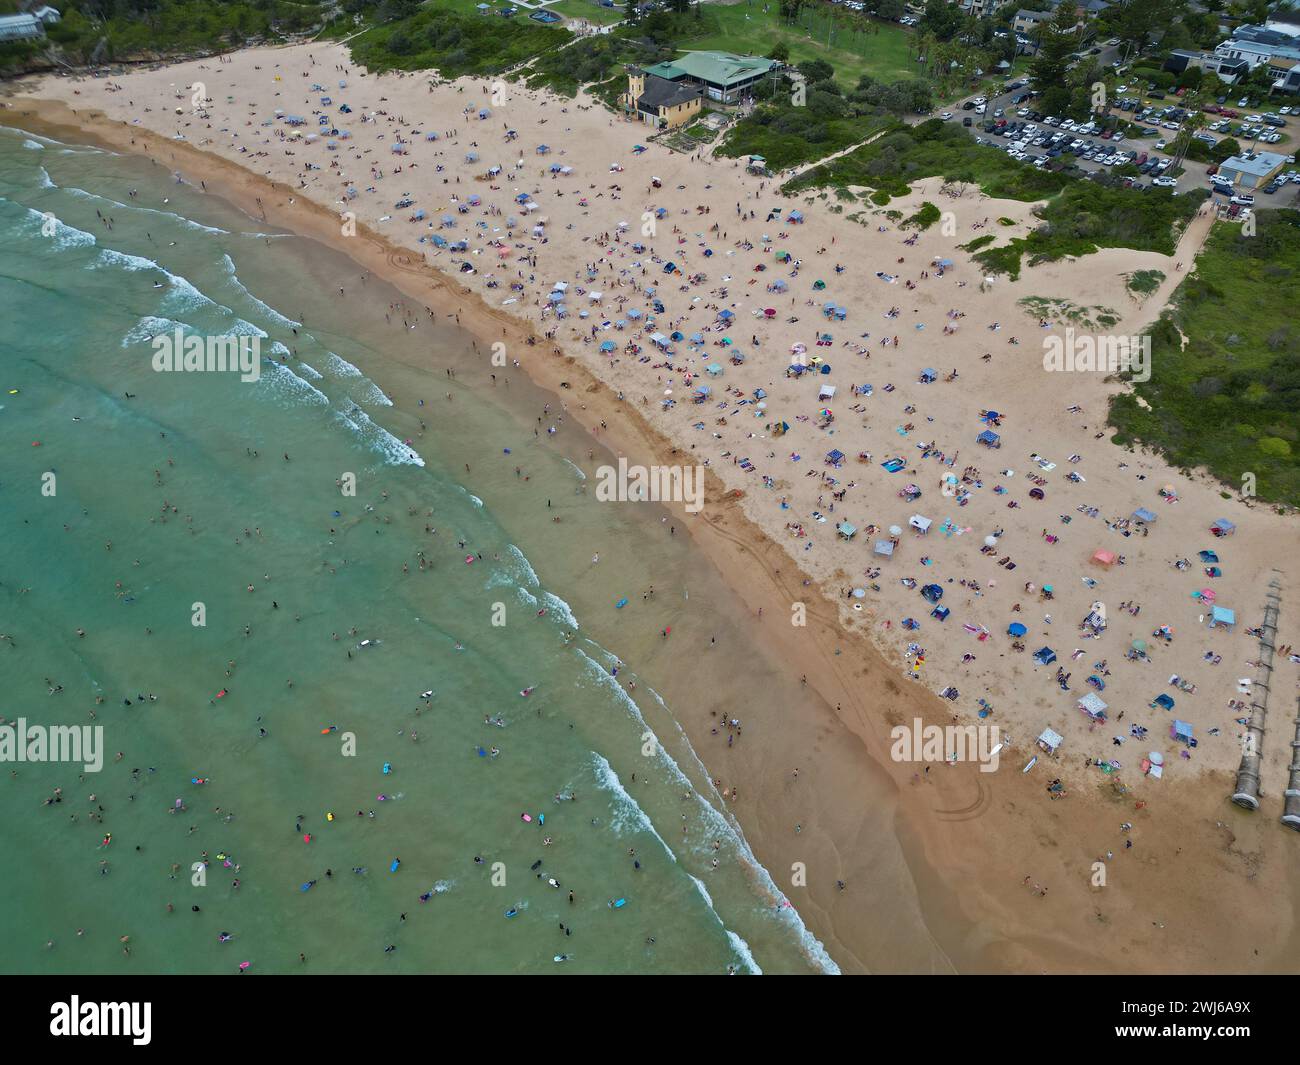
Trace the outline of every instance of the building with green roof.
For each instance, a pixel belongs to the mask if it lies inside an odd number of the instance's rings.
[[[737,103],[753,94],[755,87],[782,64],[770,59],[715,51],[690,51],[676,59],[645,68],[646,74],[670,81],[697,85],[708,99],[727,104]]]

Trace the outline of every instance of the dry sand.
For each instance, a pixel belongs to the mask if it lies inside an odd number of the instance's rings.
[[[817,845],[837,857],[855,886],[871,876],[871,855],[855,853],[854,765],[871,758],[890,774],[917,902],[932,939],[892,967],[863,936],[859,896],[838,895],[824,878],[795,901],[845,969],[1044,971],[1296,969],[1297,842],[1277,824],[1294,705],[1295,666],[1282,660],[1274,679],[1262,811],[1251,818],[1225,802],[1238,759],[1237,679],[1252,676],[1265,586],[1296,545],[1295,521],[1220,495],[1221,488],[1100,440],[1107,396],[1119,386],[1098,373],[1045,373],[1042,340],[1068,322],[1045,329],[1017,301],[1038,296],[1116,312],[1112,333],[1136,333],[1160,311],[1208,231],[1209,219],[1195,219],[1174,258],[1122,250],[1026,269],[1020,281],[985,285],[960,245],[983,233],[1018,235],[1033,224],[1029,206],[925,181],[888,208],[909,215],[927,199],[953,215],[914,240],[881,211],[813,195],[793,203],[728,160],[695,160],[656,146],[634,155],[647,132],[592,105],[509,88],[502,105],[477,81],[430,86],[424,76],[361,77],[340,48],[297,45],[133,74],[119,81],[46,79],[35,93],[51,103],[13,103],[154,159],[276,223],[326,241],[491,340],[544,385],[586,388],[569,412],[633,461],[706,462],[715,475],[703,514],[681,521],[763,619],[756,637],[806,675],[821,699],[781,713],[789,743],[746,766],[747,795],[735,811],[774,874]],[[889,761],[890,727],[913,718],[971,720],[982,696],[1006,742],[1000,772]],[[274,109],[309,117],[321,109],[313,81],[326,86],[353,137],[331,153],[325,143],[284,142]],[[670,368],[618,306],[651,310],[647,284],[666,305],[654,328],[705,335],[698,351],[680,342]],[[1094,661],[1106,659],[1111,722],[1093,727],[1074,706]],[[1067,694],[1004,634],[1011,619],[1027,625],[1029,650],[1050,643],[1071,675]],[[1191,593],[1208,585],[1239,614],[1236,634],[1204,628]],[[1187,759],[1167,736],[1172,714],[1147,705],[1166,690],[1200,741]],[[869,525],[905,527],[898,549],[873,580]],[[1060,758],[1019,774],[1045,725],[1065,736]],[[903,577],[942,584],[952,615],[941,624]],[[832,364],[831,375],[785,376],[795,342]],[[1128,294],[1124,274],[1159,268],[1167,281],[1141,303]],[[940,492],[940,477],[980,467],[965,507]],[[1106,603],[1111,624],[1099,640],[1081,639],[1078,625],[1096,599]],[[1002,412],[1000,451],[975,445],[985,408]],[[1159,515],[1148,536],[1109,527],[1142,505]],[[725,367],[707,404],[688,401],[707,363]],[[570,317],[558,322],[546,308],[553,282],[568,282]],[[785,778],[801,767],[799,800],[747,783]],[[1138,764],[1151,749],[1165,754],[1164,780],[1144,778]],[[471,242],[468,256],[418,242],[434,233]],[[1125,792],[1083,762],[1118,758]],[[1225,574],[1205,579],[1195,552],[1218,548]],[[821,425],[818,387],[836,384],[831,431]],[[1134,637],[1148,639],[1152,662],[1127,662],[1122,654]],[[1238,534],[1219,543],[1206,530],[1217,516],[1238,522]],[[849,456],[828,486],[822,456],[833,447]],[[1092,886],[1092,862],[1113,850],[1105,889]],[[1280,644],[1295,635],[1284,573]],[[1098,547],[1126,557],[1108,572],[1088,563]],[[514,315],[555,340],[527,346]],[[790,840],[789,819],[816,826],[817,840]],[[601,290],[606,314],[577,315],[593,304],[578,288]],[[355,211],[359,236],[343,237],[336,212]],[[747,359],[735,367],[716,343],[726,334]],[[663,207],[654,237],[641,236],[642,213]],[[850,743],[846,730],[862,744],[846,761],[821,749]],[[824,300],[849,308],[846,322],[824,322]],[[924,539],[906,528],[912,513],[935,520]],[[1029,470],[1046,479],[1044,501],[1029,499]],[[211,101],[198,117],[189,103],[196,80]],[[1043,785],[1059,775],[1068,796],[1049,802]],[[807,627],[787,624],[797,601],[808,603]],[[1198,686],[1193,696],[1165,684],[1175,672]],[[835,538],[841,519],[862,530],[851,544]],[[1024,591],[1025,582],[1055,586],[1052,602]],[[993,557],[979,551],[995,527],[1004,530]],[[539,204],[530,218],[513,205],[522,192]],[[892,476],[878,464],[897,454],[908,466]],[[917,442],[931,443],[952,465],[922,456]],[[858,612],[844,595],[852,587],[869,589]],[[1125,852],[1120,822],[1133,821],[1134,850]],[[703,282],[661,272],[667,258]],[[1172,645],[1150,638],[1160,624],[1174,628]],[[726,331],[711,327],[724,307],[736,316]],[[896,494],[912,482],[924,493],[910,504]],[[766,410],[738,402],[765,388]],[[923,666],[905,655],[909,641],[925,648]],[[931,695],[950,684],[962,693],[951,703]],[[939,369],[939,383],[917,383],[922,367]],[[1180,501],[1165,504],[1157,490],[1174,484]],[[1128,736],[1133,722],[1151,728],[1144,742]],[[773,440],[772,419],[788,421],[789,433]],[[550,163],[573,167],[572,176],[551,178]],[[915,634],[900,631],[906,616],[923,622]],[[777,264],[778,248],[803,265]],[[400,134],[410,154],[389,153]],[[623,318],[626,329],[590,329]],[[483,204],[458,214],[471,193]],[[930,263],[955,260],[942,277]],[[1031,453],[1057,464],[1039,471]]]

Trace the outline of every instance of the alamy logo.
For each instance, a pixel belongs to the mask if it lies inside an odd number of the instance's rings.
[[[183,328],[178,326],[172,334],[161,334],[153,338],[152,368],[158,372],[238,372],[242,381],[255,382],[260,378],[260,336],[232,335],[210,336],[193,335],[186,337]]]
[[[600,501],[647,501],[684,503],[687,513],[697,513],[702,509],[704,500],[704,468],[700,466],[687,467],[654,465],[629,467],[626,458],[620,457],[617,467],[602,465],[597,471],[596,498]]]
[[[81,1002],[79,996],[73,995],[69,1002],[56,1002],[51,1005],[50,1034],[56,1036],[131,1036],[134,1046],[148,1045],[151,1041],[151,1003],[117,1003]]]
[[[1080,372],[1099,371],[1107,374],[1132,373],[1132,380],[1139,383],[1149,381],[1151,372],[1151,337],[1126,336],[1106,334],[1085,334],[1077,337],[1072,327],[1067,327],[1064,337],[1051,335],[1044,338],[1043,368],[1047,371],[1064,372]]]
[[[973,725],[959,726],[924,725],[920,718],[915,718],[910,726],[898,725],[891,729],[891,758],[897,762],[979,762],[981,772],[995,772],[999,766],[1002,744],[998,726]]]
[[[0,725],[0,763],[43,762],[82,763],[85,772],[99,772],[103,765],[103,726],[30,724],[21,716],[13,722]]]

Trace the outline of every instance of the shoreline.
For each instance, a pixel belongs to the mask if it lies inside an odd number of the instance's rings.
[[[1070,929],[1070,916],[1088,888],[1054,890],[1053,900],[1012,905],[1020,879],[1012,870],[992,868],[991,855],[1009,850],[999,819],[945,820],[936,811],[988,813],[998,792],[1004,809],[1018,810],[1037,789],[1021,776],[982,780],[973,766],[943,767],[921,788],[907,783],[913,769],[888,760],[888,725],[914,717],[945,724],[951,711],[923,685],[900,685],[896,667],[860,632],[843,631],[833,597],[818,584],[799,585],[802,575],[786,550],[747,518],[738,501],[711,471],[703,522],[691,522],[680,505],[669,507],[734,591],[755,609],[762,606],[769,617],[783,617],[794,600],[810,597],[809,626],[776,634],[766,625],[754,637],[794,670],[804,672],[823,703],[796,707],[790,733],[808,737],[830,726],[853,734],[864,757],[893,780],[901,833],[914,856],[937,875],[917,879],[918,895],[937,943],[956,971],[1105,971],[1107,959],[1070,945],[1086,941],[1082,928]],[[459,326],[485,340],[500,336],[524,344],[528,326],[358,223],[358,240],[342,239],[334,212],[216,155],[144,130],[46,102],[27,112],[12,106],[13,124],[57,136],[68,131],[118,150],[185,160],[202,168],[210,191],[257,217],[257,199],[293,198],[265,213],[266,221],[329,246],[443,314],[460,314]],[[566,411],[590,432],[604,419],[611,428],[597,438],[628,458],[673,460],[683,454],[629,403],[623,403],[573,355],[521,360],[530,379],[564,403],[560,380],[581,379],[582,404],[566,404]],[[863,971],[850,915],[837,919],[833,885],[792,896],[805,922],[845,971]],[[794,806],[778,794],[752,796],[733,808],[761,862],[776,874],[788,849],[771,826],[787,822]],[[1088,799],[1059,806],[1042,817],[1080,835]],[[1123,959],[1123,965],[1151,971],[1171,962],[1166,948],[1152,944]],[[1209,783],[1204,777],[1165,786],[1183,792]],[[1208,804],[1186,795],[1190,809],[1205,813]],[[887,700],[892,705],[889,718],[871,710]],[[1041,857],[1033,857],[1036,876],[1042,880]],[[1174,804],[1161,796],[1166,818]],[[836,849],[848,853],[852,834]],[[540,339],[533,350],[544,354],[546,341]],[[1045,856],[1056,848],[1038,843]]]

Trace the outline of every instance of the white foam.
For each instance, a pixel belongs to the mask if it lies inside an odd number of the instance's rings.
[[[552,593],[544,591],[541,596],[541,600],[548,610],[548,612],[559,620],[567,627],[574,630],[578,629],[579,625],[569,605],[566,601]]]
[[[688,787],[701,808],[709,838],[726,838],[740,856],[752,869],[760,885],[775,902],[776,919],[788,925],[809,962],[824,973],[838,975],[841,971],[825,949],[824,945],[809,932],[798,913],[755,856],[735,819],[721,812],[705,799],[662,744],[658,741],[656,748],[662,762],[676,778],[676,783]],[[615,679],[592,658],[579,648],[577,654],[588,663],[591,671],[618,699],[644,730],[653,734],[635,702]],[[703,779],[710,780],[707,772],[674,716],[660,697],[651,690],[652,695],[673,721],[682,742],[699,768]]]
[[[76,228],[61,221],[52,215],[18,204],[27,212],[24,221],[29,227],[41,232],[48,221],[53,221],[55,229],[52,235],[47,239],[51,240],[56,250],[64,250],[72,248],[94,246],[97,242],[93,234]],[[15,202],[1,199],[5,202]]]
[[[762,971],[753,957],[749,947],[742,937],[727,928],[726,934],[733,948],[740,957],[742,962],[752,975],[763,975]],[[836,975],[839,969],[835,969]]]
[[[41,187],[46,189],[58,187],[52,180],[43,166],[38,168],[40,174],[41,182]]]
[[[278,362],[273,362],[266,366],[259,378],[258,387],[265,388],[272,393],[297,401],[301,400],[315,406],[329,406],[330,399],[309,382],[295,374],[291,368]]]
[[[567,458],[562,459],[576,474],[580,481],[587,481],[587,476],[577,465]]]
[[[287,328],[300,328],[303,323],[290,319],[251,293],[238,277],[234,262],[229,254],[224,254],[223,259],[230,281],[246,298],[258,306],[261,311],[278,324]],[[227,232],[222,229],[215,232]]]
[[[399,440],[389,432],[372,421],[364,411],[356,407],[346,412],[334,411],[335,417],[351,428],[361,440],[384,458],[387,464],[425,466],[424,460],[410,447]]]
[[[507,544],[506,551],[518,562],[524,573],[525,579],[530,586],[536,587],[540,585],[540,580],[530,562],[521,550],[513,544]]]
[[[121,209],[153,214],[180,223],[186,227],[213,234],[226,234],[230,231],[204,225],[177,213],[119,201],[75,187],[68,186],[65,191],[75,196],[108,204]]]
[[[121,346],[125,348],[136,344],[149,342],[156,336],[173,334],[176,328],[191,332],[191,328],[184,323],[168,318],[146,316],[139,319],[135,325],[124,335]]]
[[[650,833],[661,845],[670,858],[676,863],[676,856],[654,827],[649,817],[623,786],[617,774],[603,756],[593,751],[591,759],[597,784],[614,795],[614,811],[609,825],[618,835],[624,835],[631,831],[642,831]]]
[[[31,150],[44,150],[44,145],[30,139],[24,139],[22,146],[23,148]]]

